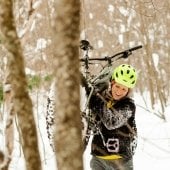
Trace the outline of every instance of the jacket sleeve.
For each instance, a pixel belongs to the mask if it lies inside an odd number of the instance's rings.
[[[103,112],[100,113],[99,116],[102,122],[108,130],[111,130],[122,127],[122,126],[126,125],[129,119],[132,118],[135,112],[135,107],[134,103],[130,103],[132,104],[124,104],[117,108],[112,107],[112,109],[104,108]]]
[[[90,85],[90,83],[89,85],[86,79],[83,75],[82,73],[81,76],[81,84],[83,88],[84,86],[86,93],[87,97],[90,93],[92,89],[92,87],[90,87],[93,86],[94,90],[92,94],[94,97],[99,91],[99,93],[103,91],[108,88],[109,84],[109,82],[107,81],[103,81],[96,84],[91,84],[91,86]]]

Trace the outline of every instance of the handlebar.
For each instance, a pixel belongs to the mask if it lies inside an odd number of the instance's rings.
[[[140,45],[135,47],[134,47],[124,51],[117,53],[114,55],[109,57],[109,56],[104,57],[100,58],[87,58],[89,59],[85,58],[81,58],[80,61],[83,62],[87,62],[87,60],[93,61],[91,60],[96,61],[108,61],[109,63],[113,62],[111,60],[117,56],[121,55],[118,59],[122,58],[126,58],[133,53],[131,52],[134,51],[138,49],[142,48],[142,45]]]
[[[142,48],[142,45],[140,45],[129,49],[128,51],[132,51]]]

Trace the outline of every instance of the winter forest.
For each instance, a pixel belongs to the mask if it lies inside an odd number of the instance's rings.
[[[170,127],[170,55],[170,0],[164,0],[82,0],[0,0],[0,7],[0,116],[0,168],[3,170],[57,170],[90,170],[89,166],[90,152],[83,150],[81,131],[81,120],[80,111],[85,99],[81,85],[81,80],[80,76],[83,71],[84,67],[79,58],[84,58],[85,52],[80,47],[80,40],[88,40],[92,46],[88,54],[90,58],[98,58],[112,55],[136,46],[142,45],[142,48],[135,51],[126,59],[120,59],[113,63],[113,68],[119,64],[124,63],[132,64],[137,69],[138,75],[138,80],[137,85],[133,92],[133,96],[136,102],[138,108],[136,118],[139,134],[139,145],[137,151],[135,163],[135,170],[142,170],[157,169],[153,165],[159,162],[158,169],[167,170],[170,165],[170,135],[169,131]],[[88,66],[90,71],[94,75],[98,74],[105,63],[103,62],[97,62]],[[54,143],[51,143],[51,134],[54,129],[55,131],[53,139]],[[54,115],[54,120],[50,117]]]

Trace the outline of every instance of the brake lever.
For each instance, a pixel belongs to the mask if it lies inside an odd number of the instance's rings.
[[[118,60],[122,58],[126,59],[127,58],[132,54],[132,53],[133,52],[128,50],[124,52],[122,56],[119,57],[115,60]]]

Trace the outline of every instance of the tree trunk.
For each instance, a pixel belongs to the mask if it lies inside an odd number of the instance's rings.
[[[82,155],[82,143],[81,136],[80,101],[80,90],[79,85],[80,81],[79,68],[79,55],[78,51],[79,43],[79,36],[80,32],[79,30],[80,8],[80,2],[76,0],[61,0],[57,2],[56,7],[55,5],[56,15],[54,22],[55,23],[54,30],[54,42],[56,45],[55,58],[55,62],[56,82],[56,105],[55,122],[56,126],[54,140],[55,144],[55,148],[57,155],[57,166],[59,170],[83,170]]]
[[[36,128],[33,113],[32,107],[32,103],[27,90],[27,86],[26,77],[24,69],[25,69],[24,62],[22,54],[22,50],[19,39],[18,39],[14,21],[13,13],[12,8],[13,7],[12,0],[2,0],[0,3],[0,20],[1,30],[3,34],[3,42],[5,47],[8,51],[8,60],[7,69],[9,69],[9,76],[11,81],[13,97],[14,111],[18,116],[18,120],[22,135],[22,144],[24,155],[26,162],[26,169],[29,170],[40,170],[41,168],[40,158],[38,148]]]
[[[14,112],[12,100],[12,96],[10,84],[5,83],[4,88],[4,111],[6,123],[5,121],[5,144],[6,148],[5,149],[7,153],[6,154],[6,159],[5,163],[1,169],[2,170],[8,170],[11,160],[14,147]]]

